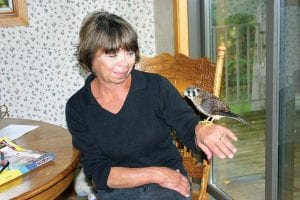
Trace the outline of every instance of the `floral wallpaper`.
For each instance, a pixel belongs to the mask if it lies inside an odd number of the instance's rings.
[[[154,27],[153,6],[153,0],[68,0],[64,1],[56,0],[27,0],[28,7],[29,27],[0,27],[0,105],[5,103],[9,108],[10,117],[15,118],[21,118],[39,120],[51,123],[65,127],[65,103],[70,96],[83,85],[86,73],[81,70],[76,61],[74,54],[78,38],[78,34],[82,19],[88,12],[103,9],[121,16],[130,22],[136,30],[139,36],[139,42],[141,54],[146,55],[155,55],[155,49]]]

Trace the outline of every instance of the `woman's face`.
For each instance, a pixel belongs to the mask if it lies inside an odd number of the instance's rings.
[[[135,62],[135,53],[132,51],[127,51],[125,50],[120,48],[116,53],[105,53],[101,50],[98,50],[95,55],[95,57],[92,64],[93,68],[93,71],[96,75],[99,80],[106,83],[111,83],[116,84],[123,83],[129,76],[134,66]]]

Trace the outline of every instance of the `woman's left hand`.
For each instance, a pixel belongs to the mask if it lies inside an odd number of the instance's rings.
[[[222,159],[227,158],[233,158],[235,152],[237,151],[232,142],[237,140],[237,137],[228,129],[220,125],[213,124],[211,125],[207,125],[199,123],[196,127],[195,129],[196,141],[196,145],[198,145],[206,155],[208,159],[212,159],[212,155],[215,155]]]

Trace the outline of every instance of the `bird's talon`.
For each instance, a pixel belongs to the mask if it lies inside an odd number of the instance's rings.
[[[202,120],[202,124],[205,126],[212,126],[213,124],[213,122],[208,120],[204,120],[203,122]]]

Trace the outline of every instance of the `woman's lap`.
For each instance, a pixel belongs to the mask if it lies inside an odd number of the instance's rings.
[[[150,185],[146,185],[134,188],[128,189],[116,189],[111,192],[106,192],[102,190],[99,190],[97,195],[100,200],[191,200],[191,197],[185,197],[180,194],[176,191],[161,187],[159,185],[155,184],[148,184]]]

